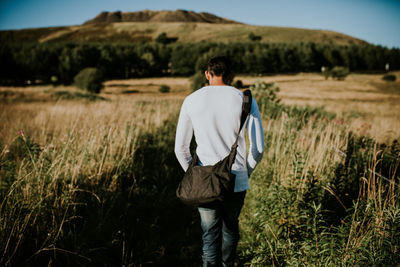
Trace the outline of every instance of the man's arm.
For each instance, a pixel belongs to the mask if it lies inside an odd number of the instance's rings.
[[[175,153],[178,160],[182,167],[186,172],[192,159],[190,152],[190,144],[193,134],[193,127],[190,119],[186,110],[185,101],[182,105],[177,126],[175,142]]]
[[[247,162],[248,176],[252,173],[256,166],[261,160],[264,150],[264,140],[263,129],[260,115],[259,111],[258,106],[254,98],[253,98],[252,102],[251,111],[249,115],[247,127],[248,131],[249,143],[250,143],[249,148],[249,153],[247,158]]]

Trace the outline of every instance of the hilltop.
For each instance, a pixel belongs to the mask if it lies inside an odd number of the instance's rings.
[[[341,33],[325,30],[315,30],[298,28],[263,26],[248,25],[207,13],[181,10],[171,11],[153,11],[146,10],[137,12],[102,12],[94,18],[87,21],[81,25],[18,30],[0,31],[0,42],[75,42],[89,43],[93,42],[110,43],[129,43],[155,40],[160,34],[165,32],[170,37],[177,38],[177,43],[218,42],[226,43],[233,42],[248,42],[250,32],[258,37],[260,43],[316,43],[337,45],[366,44],[367,42]]]
[[[209,13],[203,12],[197,13],[193,11],[181,10],[170,11],[166,10],[157,11],[143,10],[144,11],[130,12],[123,12],[119,11],[113,12],[102,12],[94,18],[85,22],[84,24],[108,23],[123,22],[191,22],[214,23],[223,23],[221,24],[230,23],[239,23],[232,20],[226,19]]]

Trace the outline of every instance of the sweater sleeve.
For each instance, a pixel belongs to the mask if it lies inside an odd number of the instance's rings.
[[[184,171],[186,171],[192,159],[190,152],[190,145],[193,134],[193,128],[192,123],[187,112],[185,102],[182,105],[178,121],[176,132],[175,142],[175,146],[174,150],[177,158]]]
[[[247,162],[248,176],[252,173],[256,166],[261,160],[264,150],[264,140],[263,129],[260,115],[259,111],[258,106],[254,98],[253,99],[251,108],[251,112],[249,115],[247,127],[248,134],[249,140],[249,153],[247,158]]]

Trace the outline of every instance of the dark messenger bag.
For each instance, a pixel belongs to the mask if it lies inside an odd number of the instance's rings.
[[[214,165],[203,166],[197,165],[198,161],[197,153],[195,152],[192,160],[182,180],[179,184],[176,193],[177,197],[185,204],[195,206],[206,204],[215,201],[222,201],[234,193],[235,175],[231,173],[232,166],[235,160],[237,150],[239,134],[250,111],[252,102],[251,90],[245,90],[244,94],[241,117],[240,126],[235,143],[232,145],[230,153],[223,159]]]

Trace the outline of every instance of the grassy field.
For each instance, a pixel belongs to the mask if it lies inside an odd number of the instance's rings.
[[[267,82],[276,82],[281,91],[278,94],[283,103],[290,105],[298,105],[323,106],[326,110],[334,112],[344,119],[345,122],[350,125],[350,129],[362,135],[370,135],[379,141],[386,142],[400,137],[400,81],[392,82],[386,82],[381,80],[382,75],[378,74],[374,75],[370,74],[351,74],[343,81],[330,80],[325,80],[323,76],[314,74],[298,74],[289,76],[282,75],[267,77],[261,77],[261,79]],[[246,84],[252,84],[255,79],[247,77],[236,77]],[[399,78],[400,72],[395,73]]]
[[[291,105],[319,107],[323,106],[328,111],[336,113],[341,122],[349,125],[351,130],[359,134],[371,136],[380,142],[389,142],[400,137],[400,81],[394,82],[386,82],[381,80],[382,74],[352,74],[343,81],[331,80],[326,80],[322,75],[302,73],[296,75],[280,75],[259,77],[237,76],[245,85],[250,85],[259,79],[269,83],[276,83],[280,89],[278,95],[284,104]],[[111,81],[107,82],[105,93],[113,94],[136,93],[140,95],[152,94],[159,95],[158,88],[161,84],[167,84],[172,88],[170,96],[161,96],[165,98],[175,96],[178,100],[190,93],[190,81],[185,78],[152,78],[146,79]],[[394,73],[400,78],[400,72]]]
[[[173,151],[177,114],[184,98],[189,92],[189,80],[185,78],[151,78],[146,79],[107,81],[103,92],[97,97],[83,93],[73,87],[36,86],[19,88],[1,87],[0,137],[0,266],[97,266],[101,265],[120,266],[200,266],[201,239],[197,211],[178,202],[174,195],[182,173]],[[237,77],[248,85],[258,78],[279,84],[283,105],[259,99],[263,121],[266,147],[264,157],[251,179],[249,191],[241,217],[241,240],[238,251],[238,266],[288,265],[333,266],[390,266],[400,262],[399,143],[391,141],[399,137],[399,82],[383,83],[378,75],[351,74],[345,81],[326,80],[317,73],[263,77]],[[171,92],[163,94],[157,91],[161,84],[171,85]],[[328,112],[316,107],[324,104]],[[338,113],[336,118],[329,111]],[[375,143],[374,138],[384,143]]]
[[[392,82],[381,81],[382,74],[351,74],[344,81],[326,80],[322,75],[316,74],[301,73],[294,75],[280,75],[259,77],[239,76],[235,78],[242,80],[245,85],[252,85],[258,78],[268,83],[276,83],[280,89],[278,95],[283,104],[292,105],[318,107],[322,106],[328,111],[336,113],[339,119],[342,119],[341,123],[348,124],[351,130],[362,135],[369,135],[379,142],[389,142],[400,137],[400,81]],[[105,82],[105,87],[100,96],[108,100],[121,102],[140,99],[144,100],[148,98],[184,100],[182,99],[190,93],[190,81],[186,78],[143,78],[128,80],[114,80]],[[65,94],[61,92],[81,92],[72,86],[68,87],[35,86],[33,87],[0,87],[0,100],[4,103],[47,102],[51,100],[70,98],[88,99],[92,96],[77,95]],[[158,92],[158,87],[163,84],[170,85],[171,93],[165,94]],[[400,78],[400,72],[394,73]]]

